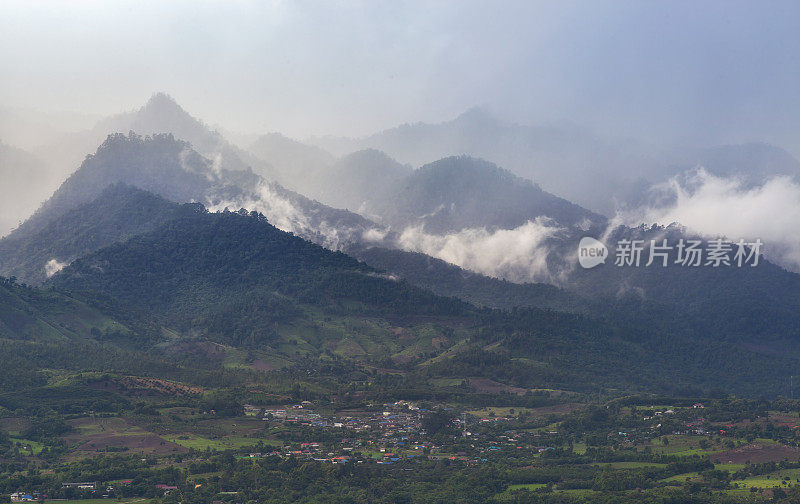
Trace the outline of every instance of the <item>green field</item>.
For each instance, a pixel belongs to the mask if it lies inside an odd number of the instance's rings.
[[[36,455],[40,453],[44,445],[35,441],[17,438],[10,438],[10,441],[14,443],[18,443],[22,446],[26,446],[30,448],[30,450],[23,450],[21,446],[20,452],[26,455]]]
[[[147,504],[151,502],[151,499],[141,498],[129,498],[109,499],[97,498],[95,499],[87,499],[65,500],[46,500],[45,503],[72,504],[109,504],[113,503],[120,504],[127,504],[132,503]]]
[[[281,446],[280,442],[273,440],[239,436],[229,436],[213,439],[203,437],[193,434],[185,434],[181,435],[163,436],[166,440],[187,448],[199,450],[206,450],[221,451],[241,448],[251,446],[255,446],[260,442],[272,446]]]
[[[732,481],[732,483],[737,484],[741,487],[748,488],[754,487],[762,489],[771,488],[778,486],[787,486],[783,484],[784,480],[788,485],[796,485],[800,479],[800,469],[787,469],[780,470],[764,475],[755,476],[741,480]]]
[[[613,462],[609,463],[599,463],[593,464],[600,467],[609,467],[615,469],[633,469],[649,467],[657,467],[661,468],[666,467],[666,464],[647,462]]]
[[[699,473],[695,472],[686,473],[677,475],[667,478],[660,480],[666,482],[684,482],[690,479],[699,477]]]
[[[523,489],[533,491],[547,486],[546,484],[534,483],[529,484],[517,484],[509,486],[508,491],[518,490]]]

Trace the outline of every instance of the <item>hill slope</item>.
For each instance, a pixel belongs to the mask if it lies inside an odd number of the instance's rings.
[[[252,172],[230,170],[218,167],[192,150],[186,142],[177,140],[170,134],[155,135],[151,137],[144,137],[131,133],[127,135],[118,134],[110,135],[93,156],[88,156],[77,171],[71,175],[31,218],[22,225],[17,231],[35,228],[61,215],[65,212],[98,196],[106,187],[120,182],[147,190],[173,201],[205,200],[214,197],[227,197],[232,193],[240,193],[243,187],[255,185],[257,178]]]
[[[0,272],[10,272],[17,264],[7,257],[22,254],[17,248],[27,242],[36,242],[35,236],[40,236],[52,222],[78,206],[90,202],[111,185],[124,184],[151,192],[163,198],[180,203],[197,201],[219,209],[227,207],[255,209],[265,214],[281,228],[335,249],[360,240],[364,232],[378,226],[363,217],[348,211],[331,208],[286,189],[274,182],[267,182],[249,170],[236,170],[203,157],[192,149],[190,145],[167,134],[144,137],[131,133],[110,135],[93,156],[88,157],[81,166],[39,209],[36,213],[0,243]],[[59,262],[94,250],[76,242],[76,249],[63,251],[64,257],[54,256]],[[32,264],[14,272],[27,276],[33,273],[29,266],[38,270],[32,279],[38,280],[41,276],[40,264]],[[48,249],[45,243],[36,255]]]
[[[154,230],[76,260],[48,281],[48,285],[91,299],[105,296],[149,316],[178,339],[163,343],[177,349],[200,338],[297,363],[299,358],[324,359],[329,351],[355,366],[402,366],[407,373],[431,376],[479,376],[527,387],[597,390],[608,387],[644,390],[675,390],[681,387],[710,387],[712,383],[735,391],[777,391],[798,359],[792,354],[776,356],[752,347],[743,355],[743,340],[726,340],[716,324],[702,324],[702,315],[684,314],[666,305],[627,299],[607,306],[590,317],[529,308],[507,312],[477,310],[461,302],[437,296],[393,279],[341,253],[332,252],[274,228],[259,214],[227,213],[209,214],[201,211],[171,221]]]
[[[301,303],[333,310],[349,308],[368,312],[400,314],[457,314],[467,308],[463,303],[436,297],[427,292],[384,277],[378,272],[341,253],[330,251],[277,229],[258,214],[198,212],[169,222],[153,231],[103,249],[77,260],[52,277],[48,284],[72,291],[93,291],[110,295],[127,305],[145,309],[163,318],[164,323],[186,332],[210,331],[217,337],[238,339],[236,326],[243,331],[268,331],[269,324],[290,320],[295,314],[293,303]]]
[[[174,218],[187,209],[146,191],[122,184],[114,184],[103,191],[97,198],[69,210],[38,227],[26,227],[25,232],[18,232],[0,241],[0,275],[16,276],[20,281],[36,285],[42,283],[48,276],[47,263],[51,263],[50,274],[60,267],[79,257],[113,243],[150,230],[163,223]]]

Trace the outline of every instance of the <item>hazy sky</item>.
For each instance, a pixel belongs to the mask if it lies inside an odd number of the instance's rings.
[[[40,2],[2,0],[0,10],[0,105],[75,110],[104,114],[137,108],[155,91],[167,91],[194,115],[232,130],[261,132],[279,130],[295,136],[331,133],[357,135],[405,122],[448,120],[471,106],[482,105],[524,124],[569,120],[612,134],[664,141],[693,138],[703,142],[767,140],[799,153],[800,142],[800,2],[670,1],[563,1],[473,2],[465,0],[405,2],[392,1],[148,2]]]

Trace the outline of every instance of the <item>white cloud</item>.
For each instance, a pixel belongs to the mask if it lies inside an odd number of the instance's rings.
[[[314,211],[306,212],[283,194],[276,186],[266,182],[262,182],[253,193],[241,198],[222,202],[208,206],[210,211],[220,211],[227,207],[231,210],[237,210],[241,208],[262,213],[272,225],[282,230],[307,239],[332,250],[340,250],[348,244],[364,240],[379,241],[386,236],[386,231],[379,229],[363,229],[359,227],[349,227],[336,223],[329,222],[325,215]]]
[[[486,275],[517,282],[553,282],[553,276],[547,267],[547,257],[549,250],[546,241],[562,229],[545,219],[538,218],[513,229],[490,231],[484,228],[473,228],[443,235],[425,233],[421,226],[407,227],[398,238],[398,246],[405,250],[425,253],[461,267]]]
[[[61,270],[69,264],[60,262],[54,258],[51,258],[45,265],[45,269],[46,277],[49,278]]]
[[[675,222],[685,226],[691,231],[708,236],[722,236],[735,241],[739,239],[753,240],[758,238],[764,242],[764,252],[767,257],[795,270],[800,270],[800,183],[788,176],[775,177],[756,187],[746,187],[736,178],[724,178],[713,175],[701,168],[683,178],[677,177],[653,188],[666,198],[664,203],[621,212],[618,217],[621,222],[630,225],[657,223],[666,225]]]
[[[362,233],[362,237],[363,241],[370,243],[381,243],[385,239],[388,234],[388,230],[382,229],[371,228],[366,230]]]

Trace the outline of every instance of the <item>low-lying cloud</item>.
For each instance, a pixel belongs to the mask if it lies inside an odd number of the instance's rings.
[[[490,230],[483,228],[472,228],[445,234],[433,234],[425,232],[422,224],[408,227],[399,233],[390,233],[388,229],[379,227],[361,228],[352,228],[337,222],[329,222],[321,215],[306,212],[271,183],[262,183],[255,191],[245,197],[209,205],[209,211],[221,211],[227,207],[232,210],[243,208],[260,212],[275,226],[284,231],[291,232],[333,250],[339,250],[353,243],[365,243],[424,253],[458,266],[481,274],[514,282],[543,282],[556,283],[558,274],[549,270],[547,258],[550,251],[547,241],[564,229],[546,218],[538,218],[513,229]]]
[[[51,258],[45,265],[45,273],[47,278],[51,277],[69,264],[65,262],[61,262],[54,258]]]
[[[553,282],[555,276],[549,271],[547,260],[549,249],[546,242],[562,229],[547,219],[538,218],[513,229],[508,230],[500,229],[491,231],[484,228],[472,228],[442,235],[426,233],[421,226],[408,227],[400,234],[397,245],[404,250],[424,253],[469,270],[493,277],[516,282]]]
[[[635,226],[640,223],[656,223],[665,225],[676,222],[697,233],[709,236],[723,236],[731,240],[760,238],[764,244],[764,252],[766,257],[797,272],[800,268],[800,184],[790,176],[778,176],[767,180],[760,186],[748,187],[740,179],[715,176],[700,168],[687,175],[676,177],[653,188],[655,193],[660,195],[660,203],[621,212],[618,218],[622,223]]]
[[[305,211],[276,186],[266,182],[261,182],[255,191],[243,197],[214,204],[208,206],[210,211],[223,211],[226,207],[232,210],[243,208],[263,214],[273,226],[284,231],[292,233],[332,250],[340,250],[352,243],[359,242],[366,239],[379,240],[386,236],[386,231],[379,229],[365,229],[361,227],[349,227],[336,222],[330,222],[323,213],[311,211]]]

